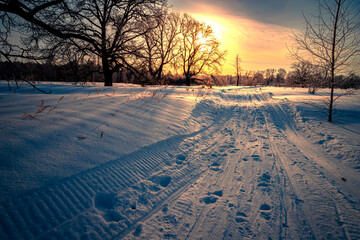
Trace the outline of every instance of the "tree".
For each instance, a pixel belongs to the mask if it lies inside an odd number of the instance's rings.
[[[334,98],[335,76],[351,68],[351,64],[360,56],[360,10],[358,1],[346,0],[319,0],[319,11],[314,23],[310,18],[304,16],[305,20],[305,29],[299,34],[294,34],[294,39],[297,44],[295,48],[290,49],[290,52],[297,61],[307,61],[312,60],[313,64],[322,68],[326,71],[330,79],[329,83],[330,91],[328,121],[332,122]]]
[[[71,46],[84,53],[87,58],[98,59],[101,66],[101,71],[104,77],[105,86],[112,86],[112,77],[113,73],[124,67],[132,69],[132,65],[127,62],[127,56],[135,53],[140,48],[136,39],[144,34],[148,31],[138,26],[142,20],[152,18],[157,16],[159,7],[166,5],[164,0],[85,0],[81,1],[71,0],[0,0],[0,8],[2,24],[7,27],[7,30],[15,29],[30,30],[31,36],[27,42],[36,49],[40,49],[44,44],[52,52],[61,47]],[[14,49],[9,43],[8,38],[2,37],[3,43],[7,44],[9,51],[5,52],[0,52],[8,57],[15,56],[26,57],[23,51],[13,54],[10,50]]]
[[[241,59],[238,54],[237,54],[235,58],[234,65],[233,64],[234,68],[235,66],[237,79],[236,85],[239,86],[239,84],[241,76],[241,70],[242,70],[240,65]]]
[[[173,12],[169,12],[166,8],[162,15],[157,18],[143,23],[144,30],[146,32],[141,38],[144,43],[144,47],[140,52],[139,56],[143,61],[140,63],[145,70],[150,75],[151,81],[157,84],[161,84],[161,80],[165,66],[169,65],[174,58],[178,55],[177,49],[179,41],[179,32],[180,14]],[[149,31],[145,30],[150,29],[151,24],[157,24],[157,27],[153,28]]]
[[[186,85],[190,85],[194,77],[200,74],[206,74],[212,72],[218,72],[226,55],[226,51],[221,51],[220,46],[220,42],[216,39],[212,28],[204,23],[198,21],[188,14],[183,14],[181,17],[180,30],[179,57],[175,61],[179,64],[186,79]]]
[[[314,94],[321,87],[325,86],[325,83],[327,79],[328,81],[327,73],[321,68],[307,61],[299,61],[301,62],[296,62],[292,64],[292,69],[294,69],[292,73],[288,77],[292,80],[294,85],[299,85],[302,87],[308,87],[309,89],[309,93]]]
[[[310,62],[306,61],[301,61],[292,64],[291,68],[294,69],[292,73],[293,83],[296,85],[300,85],[301,87],[305,87],[309,81],[310,77],[311,78],[313,66]]]
[[[277,73],[276,76],[276,82],[277,86],[279,86],[283,83],[284,83],[285,78],[286,74],[286,70],[282,68],[279,68]]]
[[[263,85],[264,80],[264,76],[263,76],[262,72],[259,71],[255,73],[254,76],[254,80],[256,83],[255,87],[258,83],[259,84]]]
[[[275,75],[276,69],[267,69],[265,70],[265,74],[267,81],[267,85],[270,85],[271,86],[275,79]]]

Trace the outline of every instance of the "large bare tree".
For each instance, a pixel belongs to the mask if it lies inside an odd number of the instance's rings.
[[[197,20],[190,15],[186,14],[181,15],[180,31],[179,56],[177,62],[180,66],[186,79],[186,84],[190,85],[193,78],[198,75],[203,74],[207,74],[213,72],[218,72],[223,63],[226,52],[221,50],[220,45],[220,41],[215,38],[213,29],[208,25]]]
[[[327,73],[328,71],[330,92],[328,121],[332,123],[334,98],[334,89],[336,85],[335,76],[349,70],[353,70],[354,62],[359,60],[360,52],[360,13],[359,2],[355,0],[319,0],[319,7],[318,14],[311,18],[304,16],[305,20],[305,28],[300,34],[294,34],[294,39],[297,44],[294,48],[290,49],[292,56],[298,61],[309,62],[324,69]]]
[[[140,63],[145,72],[147,72],[150,77],[150,81],[157,84],[161,84],[162,77],[165,67],[169,66],[179,53],[177,50],[179,43],[180,14],[164,9],[162,14],[156,19],[150,19],[143,23],[143,27],[146,32],[141,38],[143,43],[143,47],[138,56],[141,60]],[[156,27],[152,28],[150,27],[156,25]],[[146,29],[152,29],[147,32]]]
[[[143,35],[146,31],[138,25],[142,20],[152,18],[157,16],[159,7],[166,5],[166,0],[84,0],[80,1],[76,0],[0,0],[0,5],[1,21],[8,31],[13,28],[17,28],[21,31],[27,31],[31,33],[31,39],[30,37],[26,45],[38,48],[45,47],[54,51],[60,47],[70,46],[85,53],[86,57],[98,60],[104,78],[105,86],[112,86],[112,76],[119,68],[126,67],[130,68],[132,67],[127,61],[127,56],[132,54],[139,50],[140,46],[138,45],[137,38]],[[0,52],[8,58],[12,56],[27,56],[21,48],[16,52],[10,51],[15,49],[7,37],[1,38],[8,46],[7,51]]]

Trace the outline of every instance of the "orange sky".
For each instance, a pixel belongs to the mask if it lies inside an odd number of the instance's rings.
[[[291,45],[291,37],[292,33],[289,27],[266,23],[235,15],[215,7],[209,4],[201,3],[192,3],[190,9],[179,9],[179,11],[186,12],[191,14],[198,19],[210,25],[214,30],[217,38],[221,40],[223,49],[228,51],[222,74],[234,75],[235,70],[232,65],[237,54],[238,54],[242,60],[241,66],[244,70],[253,71],[264,70],[267,68],[281,68],[290,69],[290,65],[293,60],[289,58],[286,44]]]

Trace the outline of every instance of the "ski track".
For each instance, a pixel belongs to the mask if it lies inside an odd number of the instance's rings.
[[[310,150],[297,128],[289,102],[273,100],[270,94],[257,91],[246,91],[228,90],[218,94],[219,101],[205,99],[198,103],[192,115],[202,116],[211,124],[192,134],[176,136],[143,148],[136,152],[51,185],[24,194],[0,205],[0,239],[360,239],[360,220],[359,191],[353,196],[348,185],[338,184],[340,177],[336,170],[326,165],[325,153],[315,154],[320,148]]]

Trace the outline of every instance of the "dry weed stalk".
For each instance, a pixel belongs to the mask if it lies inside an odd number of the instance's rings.
[[[36,107],[38,108],[36,112],[33,114],[29,114],[31,113],[24,112],[23,117],[23,118],[32,119],[37,119],[38,121],[37,115],[38,115],[44,112],[45,109],[49,108],[49,106],[45,106],[45,104],[44,100],[41,100],[41,103],[37,106]],[[47,114],[48,114],[54,111],[57,107],[60,102],[64,97],[65,96],[62,96],[55,105],[48,110]]]

